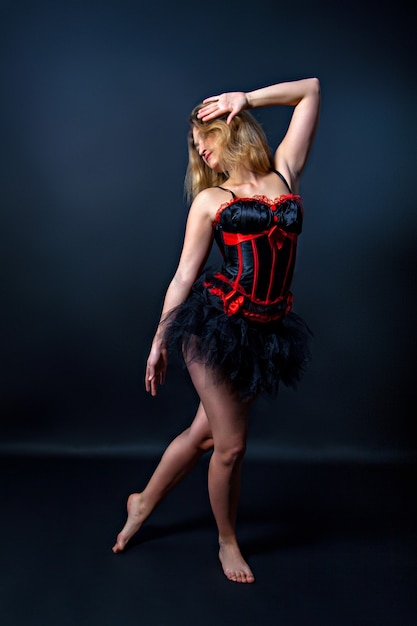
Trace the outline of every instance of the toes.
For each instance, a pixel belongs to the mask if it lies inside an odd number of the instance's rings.
[[[219,552],[219,556],[223,569],[223,571],[228,580],[239,583],[253,583],[255,580],[253,573],[245,562],[238,549],[229,548],[221,545],[221,548]],[[227,564],[231,564],[238,569],[228,567]]]
[[[116,553],[123,551],[126,545],[126,541],[121,540],[118,538],[115,544],[112,549],[113,552]]]
[[[253,583],[255,579],[252,573],[249,573],[237,571],[230,571],[226,573],[226,575],[228,579],[234,582],[243,583]]]

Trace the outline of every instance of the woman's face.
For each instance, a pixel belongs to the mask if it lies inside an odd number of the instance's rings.
[[[213,132],[208,134],[201,132],[198,128],[193,127],[192,131],[194,144],[195,148],[202,159],[210,168],[219,173],[224,171],[224,169],[221,165],[221,160],[220,156],[221,150],[219,143],[217,134]]]

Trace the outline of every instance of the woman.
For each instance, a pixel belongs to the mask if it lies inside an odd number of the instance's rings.
[[[179,346],[201,402],[191,426],[170,443],[144,491],[130,495],[127,505],[128,518],[113,548],[114,553],[120,552],[165,495],[187,474],[206,451],[212,450],[208,478],[209,496],[219,535],[219,558],[227,579],[243,583],[255,582],[253,572],[241,554],[236,535],[236,520],[242,463],[246,444],[249,406],[260,393],[276,393],[280,378],[286,385],[295,385],[308,359],[309,331],[303,320],[291,312],[292,298],[290,287],[294,267],[297,237],[301,230],[303,213],[298,192],[300,178],[313,141],[319,118],[320,88],[316,77],[276,84],[247,93],[231,92],[208,98],[194,110],[190,118],[189,161],[185,187],[192,198],[179,265],[166,293],[161,317],[146,363],[145,388],[154,397],[165,378],[168,347]],[[247,109],[269,105],[288,105],[294,107],[290,124],[274,155],[270,151],[262,129]],[[221,271],[201,274],[215,237],[224,259]]]

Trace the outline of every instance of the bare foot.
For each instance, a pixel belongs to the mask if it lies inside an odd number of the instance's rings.
[[[224,543],[220,542],[219,558],[221,562],[224,572],[227,578],[235,582],[246,583],[254,583],[255,578],[251,570],[246,562],[243,558],[239,548],[236,543]]]
[[[127,511],[128,515],[126,523],[120,533],[118,534],[116,542],[112,549],[113,553],[118,553],[124,550],[128,542],[132,537],[140,528],[146,517],[144,513],[141,493],[134,493],[129,496],[127,503]]]

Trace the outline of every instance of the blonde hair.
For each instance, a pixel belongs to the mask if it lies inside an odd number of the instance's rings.
[[[265,174],[271,171],[274,167],[272,155],[263,129],[257,121],[248,111],[244,110],[234,117],[229,125],[226,123],[227,115],[219,117],[207,122],[203,122],[197,118],[197,113],[205,105],[199,104],[193,110],[189,118],[190,128],[188,135],[188,149],[189,159],[185,179],[185,192],[188,200],[192,201],[199,192],[206,188],[222,185],[228,178],[228,171],[239,164],[243,164],[256,173]],[[198,153],[193,140],[193,128],[197,129],[202,133],[206,135],[213,133],[217,134],[222,154],[222,161],[226,170],[220,173],[212,170],[203,160]]]

